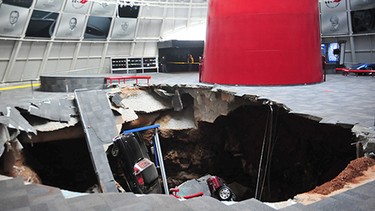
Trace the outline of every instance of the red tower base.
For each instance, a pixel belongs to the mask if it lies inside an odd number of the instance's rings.
[[[201,74],[201,81],[208,83],[250,85],[281,85],[304,84],[321,82],[323,77],[321,60],[319,20],[318,1],[314,0],[268,0],[264,1],[232,0],[225,3],[220,0],[210,0],[207,24],[207,34],[204,53],[204,62]]]

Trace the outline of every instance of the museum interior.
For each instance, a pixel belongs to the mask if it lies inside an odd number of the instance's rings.
[[[375,0],[276,0],[260,1],[238,0],[225,1],[221,0],[0,0],[0,210],[200,210],[372,210],[375,205]]]

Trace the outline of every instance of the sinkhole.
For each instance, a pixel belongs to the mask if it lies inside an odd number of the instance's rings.
[[[350,162],[356,158],[355,136],[348,125],[323,124],[308,115],[301,115],[292,113],[283,105],[267,100],[260,100],[252,96],[236,96],[230,93],[216,92],[202,88],[172,87],[160,87],[145,88],[141,90],[152,96],[157,100],[169,102],[169,107],[146,112],[135,110],[139,118],[122,124],[122,129],[132,128],[157,123],[161,125],[159,134],[169,188],[174,187],[190,179],[195,179],[208,174],[221,177],[235,193],[238,201],[255,197],[262,201],[273,202],[287,200],[300,193],[306,192],[336,177]],[[52,135],[49,141],[37,142],[20,140],[24,147],[23,151],[24,163],[36,172],[43,184],[80,192],[84,192],[96,185],[97,180],[83,132],[68,138],[56,134]],[[137,88],[122,91],[121,97],[126,100],[128,96],[135,97],[129,91],[138,92]],[[142,133],[147,146],[151,141],[150,130]],[[70,130],[78,130],[83,127],[79,123],[74,126],[66,128],[68,135]],[[39,133],[48,138],[50,132]],[[164,90],[164,94],[160,95],[160,90]],[[26,117],[29,121],[33,121],[31,117]],[[170,92],[172,96],[165,94]]]

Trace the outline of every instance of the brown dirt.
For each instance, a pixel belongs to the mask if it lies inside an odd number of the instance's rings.
[[[127,87],[123,87],[121,90],[122,96],[124,98],[132,96],[137,95],[140,89],[137,87],[131,87],[125,86]]]
[[[336,177],[332,180],[323,184],[323,185],[317,187],[309,192],[310,193],[315,193],[325,195],[327,195],[337,190],[339,190],[343,188],[349,183],[356,183],[360,182],[357,178],[364,175],[363,172],[367,170],[370,167],[375,165],[375,160],[370,158],[364,157],[353,160],[353,161],[350,162],[348,166]]]
[[[323,184],[308,192],[296,195],[294,199],[296,202],[307,205],[318,201],[335,194],[343,192],[349,189],[354,188],[362,184],[375,180],[375,160],[370,158],[362,157],[351,161],[345,169],[336,177],[332,180]]]

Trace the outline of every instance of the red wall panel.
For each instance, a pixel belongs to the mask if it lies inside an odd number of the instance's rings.
[[[225,84],[254,85],[281,85],[315,83],[322,81],[319,21],[318,0],[264,0],[260,1],[238,0],[225,1],[219,0],[210,0],[207,24],[207,33],[204,56],[204,63],[201,75],[201,82]]]

